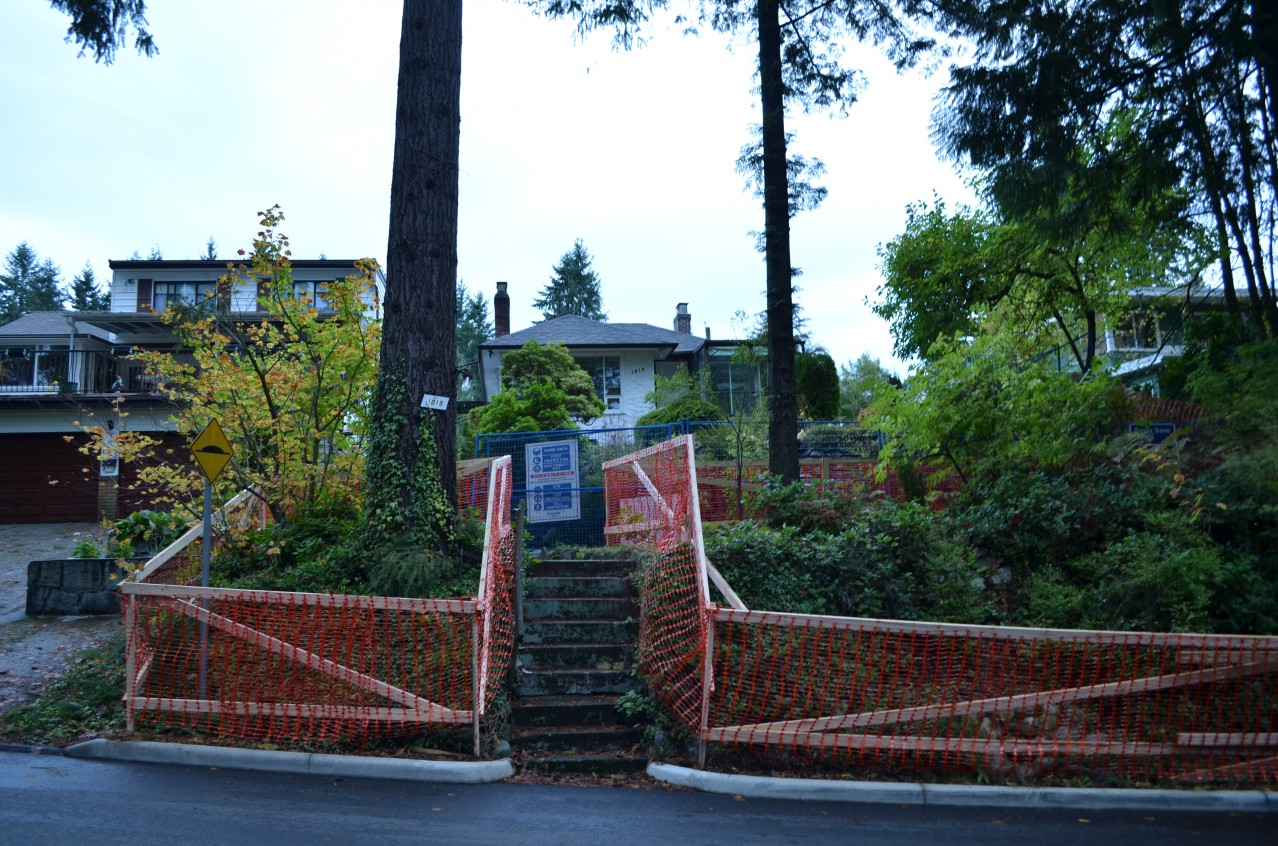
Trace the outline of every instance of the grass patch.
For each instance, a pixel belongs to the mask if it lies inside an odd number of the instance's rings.
[[[125,717],[122,706],[125,654],[123,633],[116,633],[102,646],[85,650],[77,655],[67,673],[47,686],[33,703],[20,707],[0,716],[0,737],[12,742],[35,744],[66,745],[84,737],[124,729]]]

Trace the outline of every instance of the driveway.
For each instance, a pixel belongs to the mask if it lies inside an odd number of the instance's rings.
[[[101,544],[106,529],[95,523],[0,525],[0,713],[29,701],[42,686],[64,672],[70,659],[78,652],[103,640],[121,625],[118,616],[25,616],[27,564],[33,560],[68,557],[78,541],[88,536]]]

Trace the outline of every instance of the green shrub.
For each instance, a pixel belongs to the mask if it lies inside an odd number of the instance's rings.
[[[1142,526],[1148,513],[1170,507],[1164,484],[1131,465],[1105,461],[1096,461],[1050,472],[1025,461],[1007,461],[996,469],[988,464],[960,492],[948,510],[949,518],[965,529],[969,542],[996,562],[1008,565],[1019,578],[1045,566],[1058,565],[1102,549],[1108,539]]]
[[[333,593],[364,593],[360,586],[368,577],[362,551],[361,517],[358,507],[351,499],[335,496],[324,496],[289,522],[272,524],[265,528],[231,533],[212,565],[211,578],[217,585],[251,589]]]
[[[116,558],[158,553],[179,538],[187,529],[185,522],[175,514],[149,510],[140,510],[113,523],[106,556]]]
[[[99,558],[103,557],[103,552],[100,546],[91,538],[82,538],[77,541],[72,550],[71,555],[72,558]]]
[[[666,406],[653,409],[642,416],[636,422],[636,426],[660,425],[676,423],[686,420],[705,422],[727,421],[726,415],[715,403],[700,399],[689,392],[674,400]]]
[[[1264,625],[1265,609],[1255,604],[1255,581],[1247,562],[1222,558],[1220,550],[1200,535],[1184,532],[1139,532],[1111,543],[1103,550],[1062,565],[1048,567],[1031,574],[1024,588],[1024,623],[1036,626],[1134,631],[1229,632],[1241,625],[1251,630]]]
[[[797,502],[808,528],[786,522],[765,525],[743,522],[714,527],[706,532],[707,555],[749,607],[771,610],[850,616],[985,623],[993,616],[973,550],[922,506],[889,502],[840,505],[846,518],[837,526],[825,511],[818,512],[826,528],[813,528],[813,503],[825,500],[825,496],[799,497],[786,490],[790,509]]]
[[[781,484],[773,476],[765,477],[763,488],[745,498],[750,512],[762,515],[767,524],[774,528],[789,526],[804,532],[838,533],[859,509],[856,502],[833,491],[823,491],[800,482]]]
[[[831,586],[821,583],[821,573],[810,565],[815,553],[814,542],[793,526],[771,527],[749,522],[735,522],[716,526],[705,530],[706,555],[746,604],[752,608],[799,613],[828,613]]]
[[[467,512],[458,516],[455,527],[456,550],[447,556],[413,546],[406,541],[369,550],[361,511],[354,501],[330,496],[292,522],[232,534],[214,562],[212,579],[217,585],[252,589],[422,597],[473,595],[478,585],[478,566],[482,556],[484,525],[477,513]]]

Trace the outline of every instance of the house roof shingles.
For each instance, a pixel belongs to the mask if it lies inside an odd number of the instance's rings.
[[[0,327],[0,337],[17,339],[22,338],[66,338],[71,330],[67,319],[74,313],[63,311],[43,311],[29,313]],[[110,334],[84,321],[75,321],[75,331],[78,335],[94,337],[110,341]]]
[[[522,330],[481,344],[480,349],[508,349],[521,347],[530,340],[543,344],[558,342],[570,347],[607,348],[667,348],[667,355],[686,355],[698,351],[706,341],[696,335],[674,331],[642,323],[607,323],[573,315],[567,315],[540,322]]]

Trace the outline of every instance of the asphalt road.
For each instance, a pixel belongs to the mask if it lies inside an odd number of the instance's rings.
[[[494,784],[477,786],[343,779],[171,766],[101,762],[0,751],[0,844],[79,844],[144,846],[148,844],[278,844],[282,846],[325,844],[563,844],[622,846],[626,844],[875,844],[964,844],[1074,846],[1081,844],[1273,844],[1278,833],[1278,816],[1225,814],[1176,815],[1127,812],[1000,811],[996,809],[750,800],[675,790]]]

